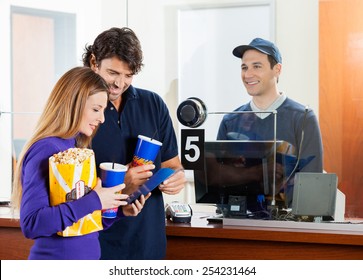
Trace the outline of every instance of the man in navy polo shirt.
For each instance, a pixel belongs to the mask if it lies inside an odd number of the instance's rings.
[[[123,192],[130,194],[150,177],[159,167],[168,167],[174,169],[182,168],[178,153],[177,141],[170,116],[166,105],[159,95],[147,90],[136,88],[131,85],[133,78],[142,68],[143,56],[139,40],[133,31],[128,28],[112,28],[99,34],[92,45],[87,46],[83,58],[84,65],[90,67],[104,78],[108,84],[110,90],[108,106],[105,111],[105,122],[99,129],[92,142],[92,147],[95,152],[97,166],[102,162],[115,162],[125,164],[131,163],[136,144],[138,135],[144,135],[155,139],[163,143],[154,165],[147,165],[130,168],[126,174],[125,180],[126,188]],[[166,251],[166,242],[164,204],[162,192],[170,195],[179,193],[183,188],[186,180],[183,172],[177,172],[153,191],[151,196],[147,201],[141,213],[136,217],[131,218],[127,217],[116,223],[110,228],[100,234],[101,254],[101,259],[164,259]]]

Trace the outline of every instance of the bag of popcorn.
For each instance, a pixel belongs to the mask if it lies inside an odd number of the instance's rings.
[[[54,155],[49,158],[49,170],[50,192],[50,204],[53,206],[68,201],[75,200],[85,195],[95,187],[97,180],[94,153],[92,150],[83,148],[71,148],[67,150]],[[101,210],[97,210],[92,213],[87,215],[76,222],[71,226],[67,227],[64,231],[57,233],[61,236],[78,236],[101,230],[103,229],[102,223]]]

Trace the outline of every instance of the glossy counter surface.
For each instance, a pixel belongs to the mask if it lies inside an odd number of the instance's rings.
[[[195,215],[190,224],[176,224],[168,221],[166,230],[168,239],[167,258],[172,259],[363,259],[363,224],[349,224],[345,230],[343,224],[329,224],[325,230],[322,225],[315,225],[311,223],[251,220],[242,220],[226,221],[216,224],[209,224],[203,215]]]

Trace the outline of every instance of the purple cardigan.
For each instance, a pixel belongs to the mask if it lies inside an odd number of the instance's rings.
[[[83,260],[100,258],[100,247],[98,239],[98,232],[91,233],[86,235],[73,237],[64,237],[57,235],[57,231],[62,231],[67,227],[93,211],[101,209],[101,203],[96,192],[93,191],[78,200],[70,202],[66,202],[56,206],[50,206],[49,199],[49,173],[48,158],[54,154],[75,146],[75,138],[65,139],[54,137],[48,137],[37,142],[30,147],[24,159],[22,171],[22,179],[23,191],[20,212],[20,223],[23,234],[28,238],[34,239],[34,244],[30,251],[29,259],[79,259]],[[117,219],[103,219],[103,224],[104,228],[108,228]],[[119,210],[119,216],[122,216],[122,210]]]

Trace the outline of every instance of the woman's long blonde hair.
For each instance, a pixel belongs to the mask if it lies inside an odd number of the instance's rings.
[[[66,139],[76,137],[76,143],[77,147],[89,147],[93,135],[89,137],[83,134],[79,133],[79,128],[82,116],[85,106],[88,97],[99,92],[108,92],[108,87],[106,82],[97,74],[87,67],[75,67],[64,74],[58,81],[52,91],[48,99],[44,109],[40,117],[33,135],[26,143],[20,155],[15,169],[12,193],[11,204],[12,209],[16,210],[20,209],[22,190],[21,175],[24,156],[32,145],[36,142],[44,138],[53,136]]]

